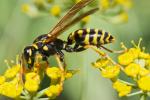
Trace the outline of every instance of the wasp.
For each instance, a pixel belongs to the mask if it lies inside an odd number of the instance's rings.
[[[81,0],[81,1],[74,5],[67,13],[54,27],[48,34],[43,34],[39,36],[35,39],[31,45],[25,47],[22,54],[22,59],[24,59],[28,66],[27,68],[30,69],[32,69],[34,65],[35,61],[35,58],[37,54],[40,54],[42,56],[42,60],[47,62],[48,64],[48,57],[51,56],[55,55],[57,59],[59,59],[60,62],[63,63],[63,66],[61,66],[62,71],[66,65],[65,66],[64,55],[62,51],[63,50],[69,52],[73,52],[76,50],[70,46],[69,47],[69,42],[66,42],[62,40],[57,38],[60,34],[71,26],[75,24],[81,20],[83,18],[94,13],[99,9],[97,8],[95,8],[88,11],[80,15],[75,17],[76,14],[83,8],[95,0]]]

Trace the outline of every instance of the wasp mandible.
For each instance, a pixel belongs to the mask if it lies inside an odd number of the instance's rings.
[[[71,26],[75,24],[81,20],[83,18],[94,13],[99,9],[97,8],[95,8],[88,11],[78,16],[74,17],[80,10],[95,0],[81,0],[81,1],[74,5],[67,13],[56,25],[48,34],[45,34],[41,35],[35,39],[33,43],[29,46],[26,46],[23,51],[22,56],[22,57],[26,62],[28,66],[28,69],[32,69],[34,65],[36,55],[39,54],[43,57],[41,58],[48,63],[48,57],[54,55],[59,58],[60,62],[64,63],[63,64],[63,66],[61,68],[63,71],[65,66],[64,55],[62,51],[63,50],[64,50],[68,52],[73,52],[74,50],[73,48],[68,45],[68,43],[62,40],[57,38],[61,33]]]

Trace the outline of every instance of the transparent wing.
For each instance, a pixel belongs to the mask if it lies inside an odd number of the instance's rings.
[[[77,13],[78,12],[83,8],[93,1],[95,0],[81,0],[81,1],[74,5],[67,13],[56,25],[48,34],[50,34],[52,38],[53,39],[57,37],[63,29],[65,25],[66,27],[67,23],[69,23],[69,20],[70,22]],[[47,42],[52,41],[51,39],[48,39]]]
[[[99,8],[95,8],[93,9],[92,9],[84,13],[79,16],[78,16],[64,26],[62,31],[66,30],[68,28],[73,25],[77,23],[82,19],[85,17],[90,15],[94,13],[99,10]]]

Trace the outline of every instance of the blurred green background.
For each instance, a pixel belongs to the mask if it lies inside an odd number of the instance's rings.
[[[3,73],[6,68],[4,61],[6,59],[10,60],[11,59],[15,59],[16,55],[21,53],[23,48],[27,45],[31,44],[32,42],[38,35],[46,33],[54,26],[59,19],[53,17],[49,17],[31,18],[21,12],[21,5],[23,2],[23,0],[0,0],[0,62],[1,66],[0,73]],[[62,95],[57,99],[62,100],[137,100],[138,97],[124,98],[118,99],[116,91],[112,87],[112,83],[108,80],[101,77],[99,71],[95,69],[91,66],[91,62],[95,61],[99,57],[91,50],[87,50],[80,53],[65,53],[66,61],[69,69],[77,69],[75,68],[82,70],[76,75],[70,79],[65,82],[64,91]],[[93,15],[90,21],[86,26],[92,28],[97,28],[106,30],[112,33],[116,38],[116,42],[113,44],[107,45],[108,48],[120,49],[120,42],[124,42],[129,46],[131,46],[130,41],[133,40],[137,41],[141,36],[143,39],[142,45],[145,46],[148,52],[150,48],[150,28],[149,30],[150,22],[150,10],[149,12],[150,4],[150,0],[134,0],[134,4],[133,8],[129,12],[129,19],[128,23],[122,24],[117,24],[119,25],[109,23],[100,18],[95,15]],[[65,32],[60,38],[66,39],[67,35],[71,32],[79,28],[80,26],[76,25]],[[52,62],[54,61],[51,56],[50,63],[56,64]]]

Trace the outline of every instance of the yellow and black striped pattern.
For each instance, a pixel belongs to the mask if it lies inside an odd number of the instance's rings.
[[[70,44],[70,45],[74,43],[76,43],[80,45],[94,45],[98,46],[96,45],[101,45],[113,42],[115,40],[113,36],[109,34],[111,33],[107,32],[106,32],[102,30],[96,29],[78,29],[80,30],[76,30],[76,31],[71,33],[68,38],[68,44]]]

